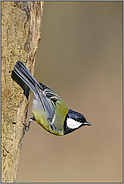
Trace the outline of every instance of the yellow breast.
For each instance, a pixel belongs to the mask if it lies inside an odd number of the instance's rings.
[[[50,124],[48,123],[46,114],[44,110],[39,110],[35,111],[34,108],[32,111],[36,122],[40,125],[45,129],[51,133],[55,135],[64,135],[63,130],[61,132],[53,131],[51,128]]]

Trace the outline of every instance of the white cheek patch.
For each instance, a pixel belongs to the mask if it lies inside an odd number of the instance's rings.
[[[67,126],[71,129],[79,128],[79,126],[83,123],[81,123],[70,118],[67,118]]]

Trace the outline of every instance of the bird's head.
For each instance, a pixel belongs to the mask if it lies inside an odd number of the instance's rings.
[[[75,130],[81,127],[86,125],[90,126],[92,125],[88,122],[87,122],[85,117],[81,114],[70,109],[69,108],[68,114],[66,116],[64,124],[64,134],[67,134],[74,131]]]

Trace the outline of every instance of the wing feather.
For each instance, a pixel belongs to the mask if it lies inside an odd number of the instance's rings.
[[[63,100],[52,90],[48,87],[41,83],[37,84],[39,85],[36,84],[36,88],[38,96],[36,97],[35,98],[33,103],[35,106],[35,110],[36,108],[36,106],[40,104],[40,109],[44,109],[45,112],[47,117],[47,121],[50,123],[51,127],[52,130],[60,132],[63,130],[63,126],[65,118],[65,117],[67,114],[69,108],[67,106]],[[40,100],[40,103],[39,102]]]
[[[41,83],[37,84],[39,85],[35,84],[37,85],[35,86],[37,91],[38,96],[36,98],[35,96],[35,101],[36,99],[37,98],[40,102],[41,109],[44,109],[45,113],[46,111],[47,118],[51,124],[54,117],[55,113],[56,102],[59,100],[59,96],[52,90],[48,87]]]

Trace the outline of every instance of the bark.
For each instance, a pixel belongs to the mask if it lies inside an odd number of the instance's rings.
[[[20,154],[21,148],[20,150],[21,143],[24,133],[24,127],[23,123],[25,123],[27,113],[28,99],[24,96],[23,91],[17,83],[11,79],[11,73],[17,60],[20,60],[26,62],[26,66],[33,75],[34,68],[36,51],[38,47],[38,43],[41,37],[40,32],[41,21],[43,9],[43,2],[39,1],[40,2],[14,1],[2,1],[1,4],[1,176],[1,182],[14,182],[16,179],[17,172]]]

